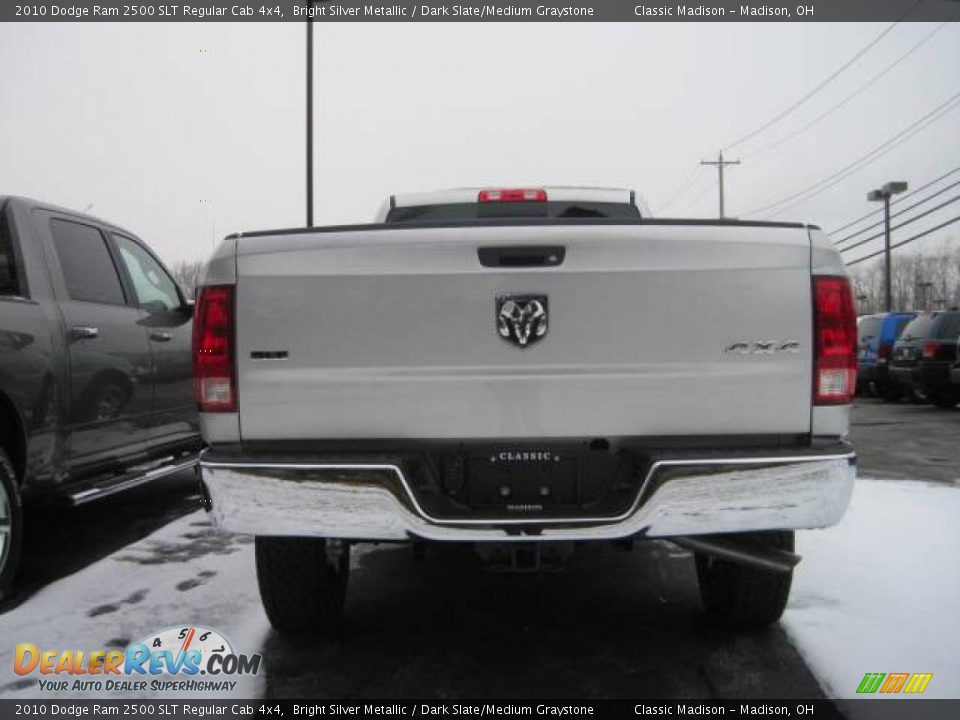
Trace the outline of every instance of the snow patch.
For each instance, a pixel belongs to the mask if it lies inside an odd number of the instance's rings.
[[[960,488],[925,483],[864,479],[857,482],[848,514],[838,526],[825,530],[798,533],[797,547],[804,560],[796,569],[791,600],[782,623],[829,696],[837,698],[871,697],[855,694],[865,672],[933,672],[923,698],[960,698],[960,655],[956,652],[960,626]]]
[[[37,680],[109,679],[102,676],[41,675],[36,671],[22,678],[13,672],[15,645],[30,642],[42,649],[81,650],[123,649],[152,632],[178,624],[207,626],[217,629],[229,639],[237,653],[250,654],[259,651],[270,629],[260,604],[255,575],[252,538],[215,532],[202,510],[173,521],[146,538],[124,548],[73,575],[45,587],[20,606],[0,616],[0,697],[45,699],[125,697],[152,698],[258,697],[262,692],[261,676],[212,677],[196,675],[192,680],[229,679],[238,681],[233,693],[136,693],[78,692],[56,693],[40,690]],[[116,680],[148,680],[150,676],[120,676]],[[161,679],[191,679],[185,676],[172,678],[161,675]]]

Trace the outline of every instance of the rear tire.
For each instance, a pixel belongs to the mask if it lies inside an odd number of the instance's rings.
[[[937,407],[943,409],[950,409],[957,405],[960,400],[960,392],[950,389],[945,390],[932,391],[928,393],[928,398],[931,403]]]
[[[886,382],[879,387],[879,394],[885,402],[898,402],[903,396],[904,392],[902,386],[896,383]]]
[[[778,621],[787,605],[792,579],[792,571],[785,573],[776,573],[745,565],[729,562],[698,553],[695,558],[701,597],[707,615],[711,622],[721,627],[740,629],[760,629]],[[792,552],[794,548],[794,531],[771,531],[765,532],[746,533],[737,536],[749,540]]]
[[[255,554],[258,582],[262,603],[272,626],[278,630],[288,632],[307,631],[330,635],[337,634],[341,626],[349,572],[350,547],[346,542],[319,538],[257,536],[255,540]]]
[[[0,448],[0,601],[4,600],[12,588],[20,561],[23,532],[23,518],[22,507],[13,466],[6,452]]]

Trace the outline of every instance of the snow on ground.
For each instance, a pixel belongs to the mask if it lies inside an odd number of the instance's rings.
[[[860,697],[855,692],[865,672],[930,672],[934,674],[922,698],[960,698],[960,654],[956,653],[960,630],[960,488],[916,482],[902,482],[860,479],[857,483],[849,512],[839,525],[827,530],[798,533],[798,552],[804,557],[795,574],[792,597],[782,624],[829,696],[839,698]]]
[[[82,650],[122,649],[154,632],[176,625],[200,625],[219,630],[231,643],[236,653],[250,654],[258,651],[270,627],[260,605],[256,583],[251,538],[216,534],[202,510],[172,522],[151,535],[66,578],[50,584],[16,608],[0,616],[0,696],[6,698],[171,697],[170,693],[40,692],[37,679],[74,680],[72,676],[31,674],[22,678],[13,672],[15,646],[19,643],[34,643],[39,649]],[[256,697],[261,693],[258,677],[234,676],[239,681],[232,695],[236,697]],[[182,697],[217,697],[216,693],[182,693]],[[114,676],[119,680],[139,679],[135,676]],[[182,675],[169,679],[190,679]]]

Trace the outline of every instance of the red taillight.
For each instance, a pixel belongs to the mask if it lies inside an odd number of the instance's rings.
[[[237,404],[235,375],[234,285],[201,287],[196,304],[193,331],[194,397],[200,412],[236,412]]]
[[[922,357],[926,360],[932,360],[936,358],[938,350],[938,343],[930,341],[926,341],[922,347]]]
[[[853,297],[849,281],[846,277],[824,276],[814,276],[813,281],[814,307],[814,405],[847,404],[851,402],[855,391],[857,363],[856,356],[857,332]]]
[[[543,189],[521,189],[492,189],[480,191],[478,195],[478,202],[482,203],[501,202],[547,202],[547,192]]]
[[[878,358],[883,359],[889,359],[891,355],[892,348],[891,344],[887,343],[880,343],[878,350]]]

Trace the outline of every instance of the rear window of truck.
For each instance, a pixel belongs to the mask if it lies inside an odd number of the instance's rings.
[[[638,207],[627,203],[557,201],[541,202],[501,202],[479,203],[456,203],[395,207],[390,210],[384,222],[390,224],[408,222],[441,221],[479,221],[509,218],[544,218],[561,219],[600,218],[634,220],[641,217]]]

